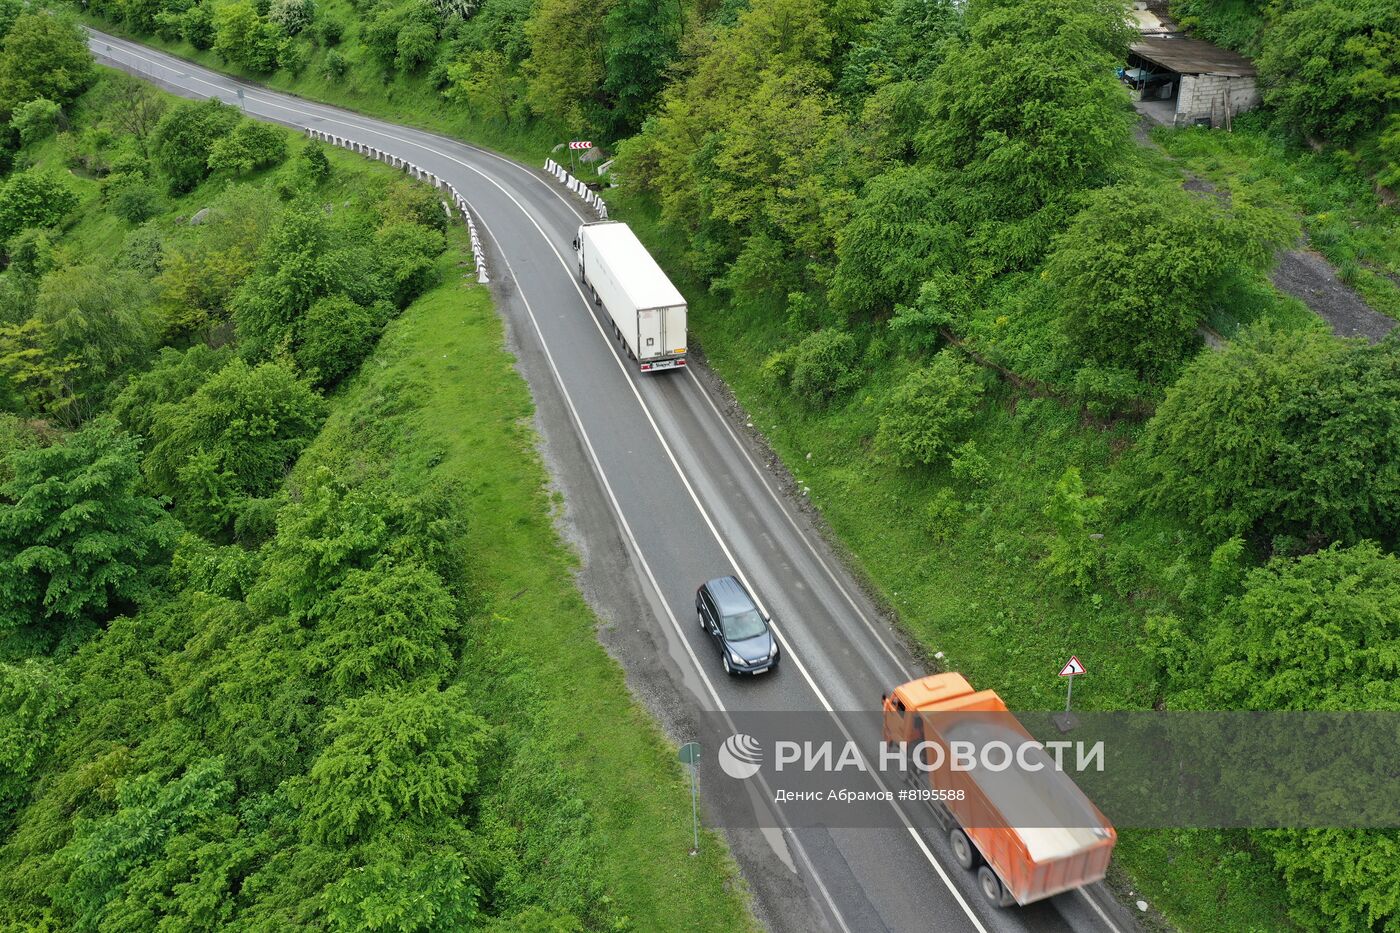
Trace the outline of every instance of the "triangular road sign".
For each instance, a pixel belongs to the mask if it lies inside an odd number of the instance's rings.
[[[1076,656],[1072,656],[1058,674],[1062,677],[1068,677],[1085,674],[1086,670],[1082,664]]]

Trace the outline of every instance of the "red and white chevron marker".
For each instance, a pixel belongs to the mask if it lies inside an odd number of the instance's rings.
[[[590,141],[572,141],[568,144],[570,149],[581,150],[591,149],[594,144]]]

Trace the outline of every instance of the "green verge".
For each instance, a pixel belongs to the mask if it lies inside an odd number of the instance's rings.
[[[461,490],[474,549],[472,575],[484,601],[477,618],[491,621],[474,633],[464,668],[478,713],[509,726],[512,743],[557,762],[567,775],[568,792],[584,802],[595,823],[596,850],[590,853],[617,908],[635,930],[673,929],[681,905],[705,904],[705,910],[688,913],[688,929],[722,931],[754,930],[745,887],[721,837],[705,832],[699,857],[690,857],[690,790],[674,748],[628,691],[621,671],[595,638],[598,621],[575,586],[576,558],[560,539],[550,517],[557,506],[536,449],[532,400],[504,345],[503,326],[486,289],[463,280],[455,263],[468,255],[464,232],[455,229],[441,268],[445,282],[422,296],[388,328],[374,354],[335,403],[321,435],[304,454],[297,470],[356,457],[388,457],[379,468],[405,489],[446,481]],[[393,438],[389,446],[363,442],[369,436]]]

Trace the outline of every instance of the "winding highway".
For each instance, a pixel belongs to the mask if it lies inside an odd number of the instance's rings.
[[[492,292],[540,411],[546,456],[563,489],[585,563],[584,589],[612,628],[602,635],[629,673],[629,681],[675,737],[684,739],[690,715],[748,710],[853,710],[874,708],[882,690],[923,672],[800,511],[793,507],[711,377],[695,368],[659,375],[641,375],[630,365],[577,282],[570,245],[579,222],[595,219],[587,207],[542,172],[462,142],[267,90],[124,39],[92,31],[89,45],[99,60],[189,97],[223,99],[258,119],[335,134],[389,152],[450,182],[470,203],[489,256]],[[943,836],[905,823],[903,829],[727,829],[763,923],[777,931],[913,931],[1136,930],[1135,921],[1100,884],[1022,909],[999,910],[981,899],[971,874],[955,865]],[[772,613],[784,648],[783,668],[777,676],[739,680],[723,677],[712,647],[694,622],[694,589],[702,580],[728,573],[739,575]],[[706,807],[722,806],[723,799],[706,791]],[[703,905],[677,905],[678,910],[703,910]]]

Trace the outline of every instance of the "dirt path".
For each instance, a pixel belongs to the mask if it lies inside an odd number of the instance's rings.
[[[1322,255],[1309,250],[1290,250],[1280,253],[1277,265],[1269,277],[1277,289],[1300,300],[1326,322],[1335,334],[1342,337],[1364,337],[1373,342],[1379,341],[1397,326],[1397,321],[1372,309],[1353,289],[1338,279],[1334,268]]]
[[[1363,337],[1373,342],[1379,341],[1397,326],[1397,321],[1371,308],[1356,291],[1339,279],[1335,269],[1327,259],[1315,251],[1304,249],[1291,249],[1279,252],[1276,266],[1270,274],[1271,283],[1281,292],[1298,299],[1323,320],[1335,334],[1341,337]],[[1223,201],[1229,201],[1229,192],[1221,192],[1210,182],[1183,169],[1185,190],[1214,194]],[[1136,126],[1135,137],[1140,144],[1162,150],[1149,136],[1151,125],[1144,119]]]

